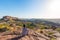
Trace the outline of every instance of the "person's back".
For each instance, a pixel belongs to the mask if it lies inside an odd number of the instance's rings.
[[[23,25],[22,34],[22,35],[26,36],[24,35],[28,35],[28,29],[24,26],[26,25]]]

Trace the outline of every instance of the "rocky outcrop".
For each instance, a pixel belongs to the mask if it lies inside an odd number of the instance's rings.
[[[55,31],[52,31],[55,33],[53,35],[49,35],[46,33],[45,35],[46,30],[45,29],[43,33],[40,33],[30,29],[27,30],[29,30],[28,35],[22,36],[21,33],[22,29],[18,32],[14,33],[10,32],[6,32],[0,33],[0,40],[51,40],[51,37],[56,36],[53,38],[57,38],[54,40],[60,40],[60,33]],[[48,30],[48,29],[47,28],[47,30]]]
[[[18,20],[18,18],[9,16],[5,16],[1,19],[6,20]]]

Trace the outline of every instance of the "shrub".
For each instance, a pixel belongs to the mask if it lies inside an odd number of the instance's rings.
[[[48,31],[50,32],[46,32],[50,35],[54,34],[53,33],[53,32]]]
[[[46,28],[43,24],[42,26],[41,24],[40,29],[45,29]]]
[[[60,32],[60,28],[56,28],[55,30],[59,32]]]

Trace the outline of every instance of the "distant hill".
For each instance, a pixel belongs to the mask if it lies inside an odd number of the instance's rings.
[[[60,19],[47,19],[45,20],[49,21],[56,23],[59,23],[60,25]]]
[[[60,26],[60,20],[56,19],[30,19],[29,21],[37,23],[42,23],[48,25],[56,26]]]
[[[10,24],[14,24],[12,23],[20,25],[21,24],[25,24],[30,22],[29,26],[31,24],[32,25],[33,23],[33,27],[35,25],[36,27],[36,23],[37,24],[41,25],[40,24],[51,26],[60,27],[60,23],[59,25],[60,21],[59,19],[23,19],[15,17],[7,16],[5,16],[0,19],[0,23],[6,22],[8,24],[9,23]]]

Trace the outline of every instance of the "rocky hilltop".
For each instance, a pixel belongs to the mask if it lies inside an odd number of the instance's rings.
[[[17,17],[5,16],[0,19],[2,20],[6,20],[4,21],[13,20],[18,20],[18,18]]]
[[[40,19],[20,19],[16,17],[7,16],[3,16],[5,17],[0,18],[0,40],[60,40],[60,24],[59,24],[53,22],[47,21]],[[24,36],[22,36],[22,25],[25,24],[28,29],[29,33],[28,31],[28,35]]]

